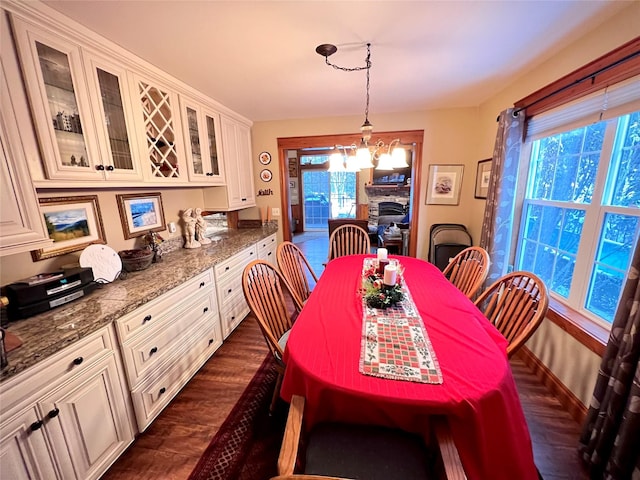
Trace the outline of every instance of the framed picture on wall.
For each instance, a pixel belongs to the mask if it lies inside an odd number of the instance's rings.
[[[455,205],[459,205],[460,192],[462,181],[463,169],[463,165],[441,165],[433,164],[429,166],[429,173],[427,187],[426,204]]]
[[[128,239],[141,236],[148,232],[165,230],[166,228],[163,210],[161,192],[154,192],[152,193],[124,194],[120,194],[116,196],[125,239]]]
[[[37,261],[81,250],[94,243],[106,244],[104,229],[97,196],[91,195],[89,196],[39,198],[40,211],[44,217],[49,237],[54,241],[53,245],[31,252],[33,260]]]
[[[487,198],[489,182],[492,165],[492,159],[487,159],[478,162],[476,179],[475,192],[474,196],[478,199],[485,199]]]

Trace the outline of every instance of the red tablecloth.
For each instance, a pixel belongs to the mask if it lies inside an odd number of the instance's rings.
[[[329,263],[294,325],[285,350],[286,372],[280,393],[288,402],[295,393],[307,398],[305,417],[308,426],[321,421],[346,421],[392,426],[423,434],[428,430],[429,414],[443,414],[447,416],[468,477],[473,480],[534,480],[538,478],[534,464],[530,437],[506,355],[506,341],[467,298],[448,282],[436,267],[422,260],[408,257],[397,257],[405,268],[404,277],[430,338],[442,371],[443,384],[436,385],[385,379],[359,373],[362,326],[362,308],[360,294],[363,255],[337,258]]]

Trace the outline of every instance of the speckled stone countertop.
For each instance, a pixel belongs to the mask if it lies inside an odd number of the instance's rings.
[[[8,354],[8,365],[0,373],[0,383],[99,329],[211,267],[272,234],[277,232],[277,226],[271,224],[261,228],[230,230],[216,233],[214,243],[195,249],[178,249],[165,254],[160,263],[153,264],[145,270],[137,272],[127,273],[126,279],[116,279],[113,283],[103,285],[84,297],[50,311],[22,320],[9,323],[6,329],[22,339],[22,345]]]

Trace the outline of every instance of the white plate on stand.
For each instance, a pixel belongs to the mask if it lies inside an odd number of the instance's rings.
[[[84,249],[80,256],[79,262],[81,267],[92,267],[94,279],[97,283],[109,283],[115,280],[119,275],[122,270],[122,262],[117,252],[107,245],[97,244],[93,244]]]

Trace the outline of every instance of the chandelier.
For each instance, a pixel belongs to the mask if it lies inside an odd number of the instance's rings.
[[[394,139],[387,147],[381,139],[371,145],[369,143],[372,137],[373,127],[368,118],[370,93],[371,44],[367,43],[367,54],[364,66],[352,67],[342,67],[329,62],[329,56],[337,52],[337,46],[330,44],[323,44],[316,47],[316,52],[325,58],[325,63],[335,69],[348,72],[366,70],[366,90],[365,119],[360,128],[361,134],[361,139],[359,147],[354,144],[347,146],[336,145],[336,152],[330,156],[329,172],[346,171],[356,171],[374,167],[378,170],[392,170],[396,168],[408,168],[405,149],[401,148],[399,139]],[[378,165],[373,165],[375,160]]]

